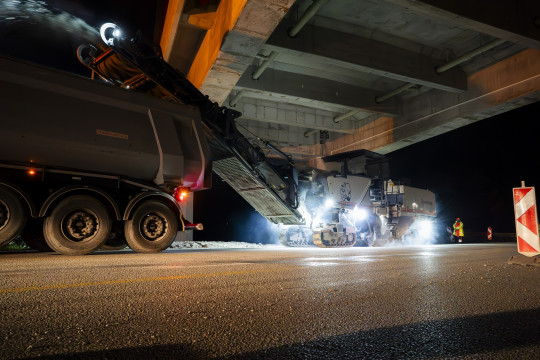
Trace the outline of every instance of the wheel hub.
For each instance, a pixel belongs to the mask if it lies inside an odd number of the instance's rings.
[[[9,218],[9,212],[7,206],[4,202],[0,200],[0,229],[4,227],[7,223]]]
[[[90,237],[97,233],[98,227],[97,219],[94,215],[89,213],[85,211],[77,211],[70,214],[64,219],[62,229],[65,235],[70,239],[76,241],[81,241]]]
[[[149,240],[154,241],[162,237],[166,233],[167,227],[167,221],[162,217],[156,214],[147,214],[141,223],[141,232],[144,237]]]

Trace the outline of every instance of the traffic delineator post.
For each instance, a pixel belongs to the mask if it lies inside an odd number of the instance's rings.
[[[487,238],[488,240],[492,240],[492,228],[490,227],[488,227],[487,232]]]
[[[536,205],[535,188],[533,187],[525,187],[524,181],[521,188],[513,188],[514,208],[515,216],[516,232],[518,252],[526,256],[531,257],[536,256],[540,254],[540,240],[538,228],[538,221]]]
[[[453,242],[453,233],[450,227],[448,226],[447,225],[446,230],[450,241]]]

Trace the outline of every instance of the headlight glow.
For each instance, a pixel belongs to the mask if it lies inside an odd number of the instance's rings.
[[[332,198],[327,198],[325,201],[324,205],[326,208],[330,208],[335,206],[335,202],[334,201]]]
[[[421,220],[418,224],[418,228],[419,234],[420,236],[426,238],[432,236],[433,236],[433,225],[431,221],[425,220]]]
[[[100,34],[102,39],[106,45],[111,46],[114,44],[114,39],[120,37],[121,33],[121,32],[117,25],[113,23],[106,23],[101,26],[100,30]]]
[[[355,207],[352,212],[352,213],[354,220],[358,221],[362,221],[366,219],[368,217],[368,213],[366,209],[362,208]]]

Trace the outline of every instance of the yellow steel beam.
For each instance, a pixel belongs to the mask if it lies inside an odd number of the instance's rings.
[[[167,62],[169,60],[175,38],[177,34],[179,21],[184,7],[185,0],[169,0],[165,19],[160,43],[164,58]]]
[[[248,0],[222,0],[220,3],[216,13],[215,20],[208,30],[190,69],[187,78],[198,88],[200,88],[217,57],[225,34],[233,28],[245,5]]]

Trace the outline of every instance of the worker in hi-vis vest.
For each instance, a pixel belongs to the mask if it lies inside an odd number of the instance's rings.
[[[463,228],[463,222],[461,222],[460,218],[457,218],[454,224],[453,225],[454,230],[453,235],[457,237],[459,242],[461,243],[464,235]]]

